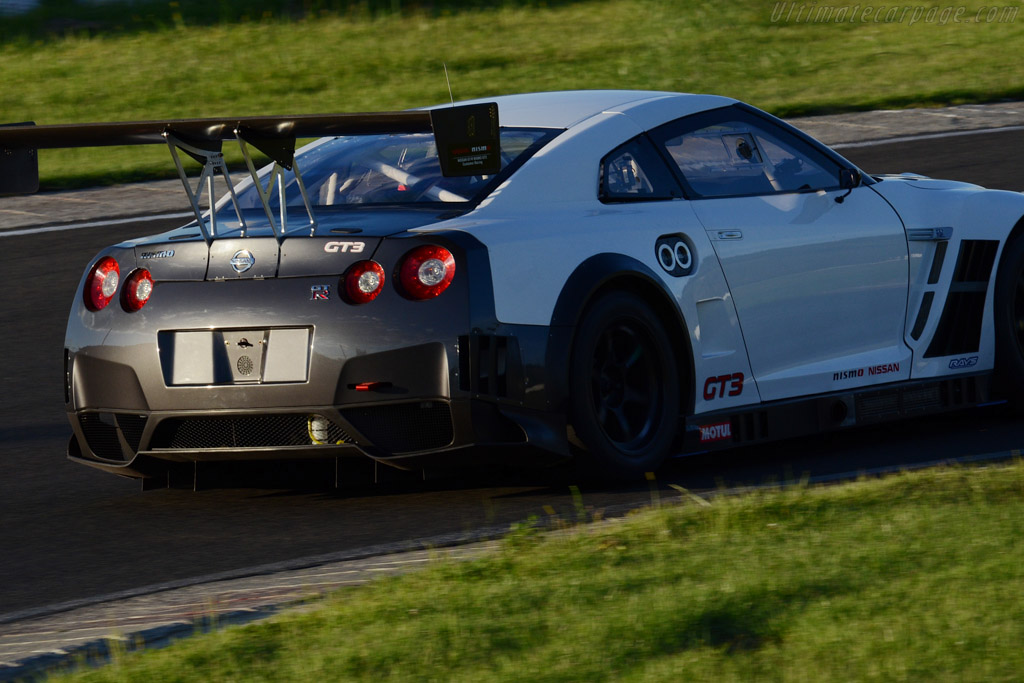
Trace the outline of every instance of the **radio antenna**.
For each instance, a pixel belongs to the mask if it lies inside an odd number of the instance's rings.
[[[443,63],[444,70],[447,84],[449,92],[450,98],[453,108],[455,107],[454,99],[451,86],[448,72],[446,63]]]

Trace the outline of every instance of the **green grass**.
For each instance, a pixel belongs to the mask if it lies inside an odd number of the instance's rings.
[[[196,681],[423,680],[454,681],[824,681],[1018,681],[1024,668],[1024,463],[1002,467],[934,470],[832,487],[797,488],[649,510],[620,521],[553,535],[517,530],[495,554],[473,562],[436,561],[427,570],[336,593],[311,613],[290,615],[185,641],[168,649],[118,657],[112,665],[73,676],[74,681]]]
[[[628,88],[717,93],[734,96],[781,115],[919,105],[934,105],[1024,97],[1024,61],[1015,58],[1024,42],[1024,20],[986,23],[806,23],[771,21],[775,1],[667,3],[653,0],[597,0],[559,3],[507,2],[494,9],[478,9],[478,3],[423,3],[265,0],[244,5],[238,0],[199,4],[183,1],[103,10],[106,17],[56,25],[45,14],[13,22],[2,34],[0,120],[46,123],[398,109],[445,101],[449,98],[441,63],[447,63],[456,98],[542,90],[585,88]],[[43,152],[41,176],[47,186],[133,179],[172,171],[166,150],[155,148],[116,148]],[[971,0],[969,15],[987,3]]]

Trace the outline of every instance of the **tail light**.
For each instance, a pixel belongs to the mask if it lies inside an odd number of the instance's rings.
[[[129,275],[122,290],[122,307],[129,312],[140,310],[148,301],[152,292],[154,284],[150,272],[145,269],[137,269]]]
[[[399,277],[402,288],[409,297],[422,300],[436,297],[446,290],[454,277],[455,269],[455,261],[453,256],[446,248],[430,245],[415,248],[405,256],[399,268]]]
[[[385,279],[385,273],[381,265],[373,261],[365,260],[353,264],[346,272],[343,278],[345,294],[348,301],[357,304],[368,303],[377,297],[382,290]]]
[[[100,311],[108,305],[116,292],[119,280],[119,267],[115,259],[108,256],[99,260],[92,268],[86,280],[84,294],[86,307],[92,311]]]

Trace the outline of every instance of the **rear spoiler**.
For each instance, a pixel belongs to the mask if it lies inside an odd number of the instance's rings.
[[[443,174],[449,177],[496,173],[500,168],[497,104],[485,103],[431,110],[317,115],[184,119],[107,123],[39,125],[28,123],[0,125],[0,194],[28,194],[38,191],[38,153],[39,149],[158,144],[167,144],[203,234],[208,242],[216,237],[214,178],[219,171],[224,177],[244,237],[246,227],[221,150],[224,140],[237,140],[267,216],[279,241],[288,230],[285,202],[280,200],[280,226],[276,225],[269,201],[276,182],[283,196],[286,170],[293,171],[308,215],[310,232],[315,231],[316,221],[294,156],[297,138],[398,133],[434,133]],[[274,164],[266,186],[260,181],[249,146],[265,154]],[[180,159],[179,150],[204,166],[195,189],[191,185]],[[210,209],[204,216],[199,203],[205,191]]]

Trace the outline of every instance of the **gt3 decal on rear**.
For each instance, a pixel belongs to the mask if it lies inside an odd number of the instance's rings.
[[[365,243],[361,241],[329,241],[324,246],[324,251],[328,253],[360,253],[364,251]]]

